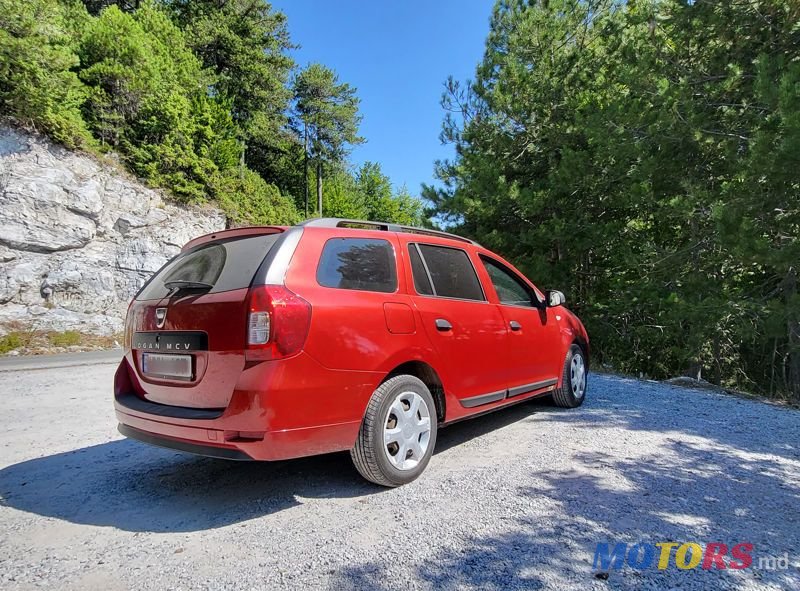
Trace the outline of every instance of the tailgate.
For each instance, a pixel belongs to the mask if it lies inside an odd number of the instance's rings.
[[[148,282],[131,305],[126,322],[133,362],[141,387],[140,396],[153,402],[170,405],[198,408],[224,408],[228,405],[244,366],[247,336],[248,292],[253,277],[279,235],[272,233],[205,243],[183,252],[169,263]]]

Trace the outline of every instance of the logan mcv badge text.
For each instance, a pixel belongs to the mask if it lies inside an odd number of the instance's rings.
[[[191,350],[191,343],[165,343],[164,350],[184,350],[186,351]],[[149,342],[151,343],[136,343],[134,348],[139,349],[152,349],[161,350],[161,343],[157,342],[155,343]]]

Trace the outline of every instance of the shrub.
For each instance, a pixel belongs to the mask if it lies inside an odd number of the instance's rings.
[[[38,128],[69,148],[89,148],[95,144],[82,118],[81,109],[88,95],[88,90],[73,71],[80,63],[76,51],[76,29],[89,18],[81,5],[57,0],[0,0],[0,110],[12,116],[25,126]]]
[[[82,342],[82,336],[78,331],[72,330],[61,332],[55,332],[48,334],[48,339],[51,345],[58,347],[66,347],[78,345]]]
[[[241,173],[231,171],[225,174],[218,174],[212,184],[215,197],[233,225],[290,225],[298,221],[299,216],[292,200],[282,195],[277,187],[264,181],[259,175],[245,168]]]
[[[4,354],[21,347],[24,345],[24,341],[20,334],[16,332],[13,332],[0,337],[0,354]]]

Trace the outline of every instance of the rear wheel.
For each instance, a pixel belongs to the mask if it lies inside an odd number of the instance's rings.
[[[437,416],[434,401],[428,389],[422,381],[411,375],[400,375],[387,380],[375,390],[368,405],[355,446],[351,451],[351,457],[356,468],[363,477],[370,481],[384,486],[395,487],[412,481],[422,473],[430,460],[435,445],[437,432]]]
[[[587,368],[584,354],[581,348],[577,345],[573,344],[568,352],[564,364],[561,387],[553,392],[553,400],[557,406],[568,408],[574,408],[579,406],[584,402],[587,386]]]

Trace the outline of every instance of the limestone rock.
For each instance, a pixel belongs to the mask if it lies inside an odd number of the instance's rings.
[[[121,330],[128,302],[144,282],[191,239],[225,227],[225,216],[218,209],[187,207],[165,202],[159,192],[146,187],[116,167],[52,144],[41,138],[0,124],[0,325],[13,322],[48,330],[78,330],[100,334],[112,334]]]

